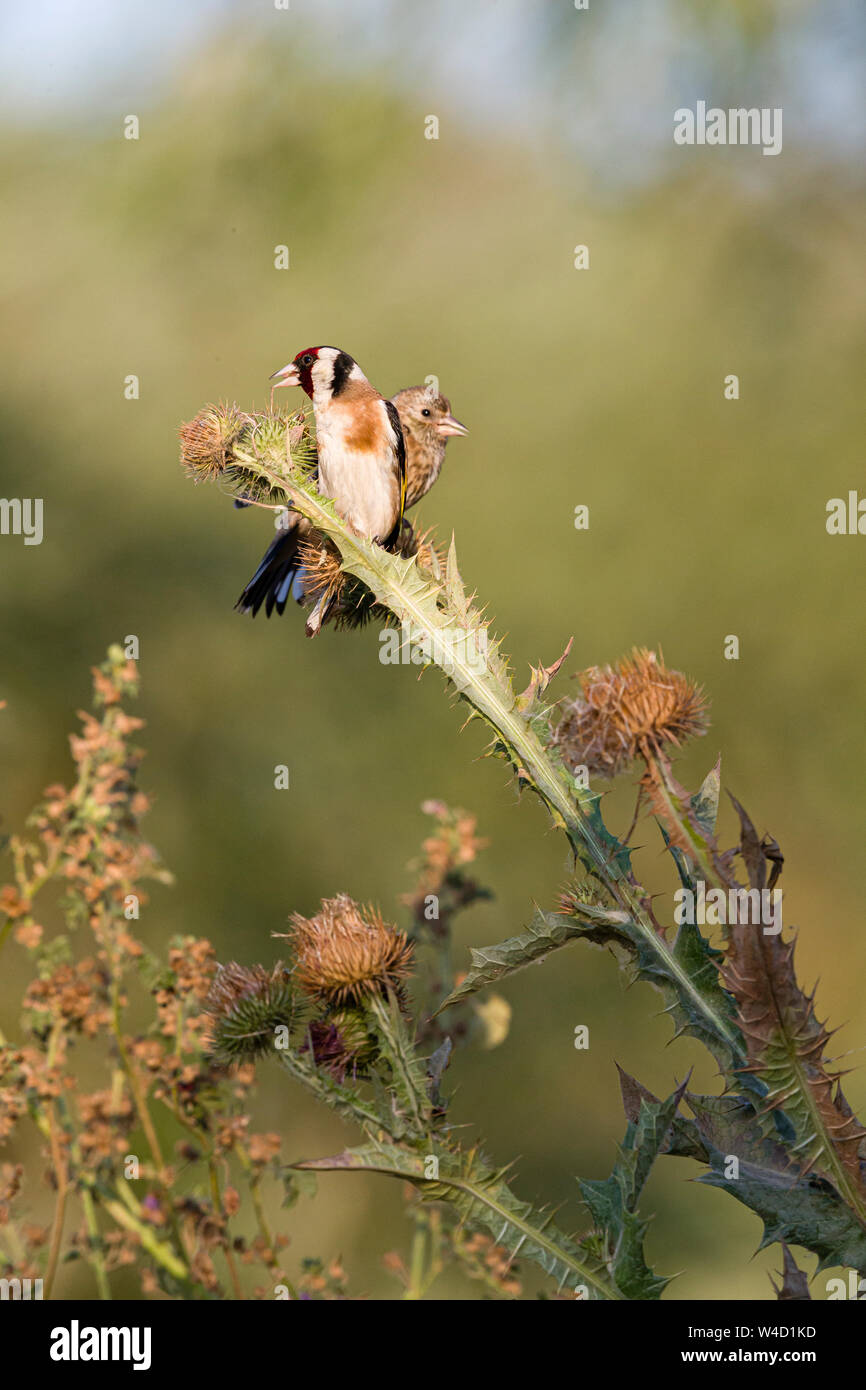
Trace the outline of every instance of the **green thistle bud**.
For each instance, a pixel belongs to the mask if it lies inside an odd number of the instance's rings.
[[[581,906],[592,906],[605,907],[605,899],[598,886],[589,879],[581,879],[570,884],[561,891],[558,904],[558,910],[565,913],[577,915],[576,911]]]
[[[218,968],[204,1007],[210,1023],[209,1050],[216,1060],[226,1063],[234,1063],[262,1056],[274,1047],[276,1029],[292,1027],[296,1010],[288,973],[280,962],[270,971],[260,965],[247,967],[231,962]]]
[[[219,480],[239,499],[277,507],[288,504],[287,488],[282,484],[283,476],[288,481],[287,462],[303,470],[315,466],[316,448],[308,417],[302,409],[289,415],[241,412],[236,405],[207,406],[180,429],[181,465],[195,482]]]

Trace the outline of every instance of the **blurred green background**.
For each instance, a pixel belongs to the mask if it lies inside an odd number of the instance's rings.
[[[455,531],[464,579],[488,605],[521,681],[530,661],[552,661],[574,634],[569,671],[651,644],[709,689],[714,727],[681,762],[682,780],[696,783],[722,750],[725,782],[784,847],[785,921],[800,926],[799,968],[857,1068],[866,1039],[866,957],[861,896],[864,806],[862,539],[825,534],[826,501],[861,485],[863,344],[861,117],[856,98],[864,25],[853,4],[758,4],[479,5],[293,0],[290,12],[252,3],[153,4],[145,15],[91,1],[66,15],[61,4],[7,5],[0,159],[4,181],[2,290],[8,330],[0,361],[4,496],[45,498],[44,544],[2,536],[1,806],[5,830],[19,825],[45,783],[68,776],[67,735],[106,644],[133,632],[140,638],[150,835],[178,879],[174,890],[155,888],[140,929],[155,947],[177,932],[210,936],[223,959],[270,960],[287,915],[342,890],[399,918],[431,795],[472,810],[492,842],[478,869],[497,897],[460,919],[458,953],[515,932],[567,877],[566,849],[535,802],[518,803],[504,765],[478,760],[485,742],[447,698],[437,673],[380,665],[375,631],[304,638],[300,613],[251,622],[231,610],[270,536],[269,520],[185,479],[177,465],[177,427],[209,400],[263,406],[269,374],[310,342],[345,346],[386,395],[435,373],[471,435],[450,444],[443,479],[417,512],[445,541]],[[477,1126],[497,1160],[519,1157],[516,1185],[525,1196],[566,1206],[561,1222],[582,1223],[574,1178],[605,1175],[624,1126],[613,1059],[664,1095],[694,1065],[696,1088],[718,1085],[704,1053],[672,1032],[647,986],[626,991],[609,955],[579,947],[506,983],[514,1024],[500,1049],[458,1055],[450,1072],[455,1118]],[[757,1219],[723,1193],[694,1185],[695,1164],[661,1162],[643,1206],[656,1212],[648,1251],[662,1272],[683,1271],[667,1298],[772,1297]],[[343,1254],[354,1293],[393,1296],[380,1254],[408,1245],[400,1189],[374,1177],[333,1175],[289,1218],[293,1257]],[[719,105],[784,106],[784,152],[673,146],[673,111],[700,98]],[[264,1069],[255,1119],[282,1131],[286,1158],[335,1152],[352,1134]],[[14,1036],[27,962],[7,950],[0,1026]],[[673,887],[649,826],[638,868],[660,893]],[[608,803],[613,825],[627,825],[635,791],[627,778]],[[435,1295],[474,1298],[478,1289],[449,1276]],[[864,1111],[866,1072],[848,1079],[849,1099]],[[290,766],[291,790],[273,790],[274,764]],[[590,1025],[590,1052],[573,1049],[575,1024]],[[740,401],[723,399],[726,374],[740,376]],[[576,244],[590,246],[590,270],[573,269]],[[727,634],[740,636],[740,661],[722,657]],[[122,138],[127,114],[140,116],[140,140]],[[276,245],[290,246],[291,269],[274,269]],[[590,530],[574,530],[577,504],[590,506]],[[140,377],[140,400],[124,399],[126,375]],[[439,141],[423,138],[427,115],[440,117]],[[59,1293],[85,1289],[69,1266]]]

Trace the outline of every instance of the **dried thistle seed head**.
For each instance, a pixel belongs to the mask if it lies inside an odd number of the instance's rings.
[[[327,621],[339,629],[363,627],[375,614],[381,613],[373,595],[360,580],[342,571],[340,555],[329,541],[314,531],[309,540],[299,547],[299,558],[302,568],[302,584],[305,606],[313,608],[321,601],[327,614]]]
[[[340,598],[348,577],[342,572],[339,552],[318,531],[312,531],[309,537],[299,546],[298,558],[303,571],[303,588],[305,596],[312,603],[324,597],[331,601]]]
[[[367,999],[392,989],[400,996],[402,983],[410,969],[412,949],[404,933],[385,923],[378,911],[370,907],[363,909],[346,894],[323,901],[320,911],[309,919],[295,913],[290,920],[289,938],[293,942],[296,962],[295,979],[305,992],[334,1006],[362,1003]]]
[[[231,456],[232,446],[245,426],[249,423],[250,417],[239,410],[236,405],[221,404],[217,406],[207,406],[192,420],[182,425],[179,433],[181,445],[181,464],[195,482],[207,481],[215,478],[224,472]]]
[[[708,702],[701,688],[681,673],[667,669],[662,658],[647,649],[637,649],[614,666],[593,667],[579,674],[582,696],[563,705],[563,717],[554,732],[554,741],[570,769],[585,765],[592,776],[613,777],[638,757],[649,761],[669,745],[680,747],[687,739],[704,734],[708,727]]]
[[[244,966],[231,962],[218,968],[204,1006],[209,1025],[208,1050],[219,1060],[229,1063],[252,1059],[270,1051],[274,1044],[275,1030],[279,1027],[291,1027],[296,1012],[288,972],[281,962],[269,970],[262,965]]]
[[[328,615],[327,621],[339,629],[364,627],[371,619],[390,625],[397,623],[394,615],[377,601],[369,589],[358,579],[341,568],[341,556],[334,545],[311,527],[308,538],[299,546],[298,556],[302,572],[303,599],[305,606],[313,608],[321,601]],[[417,534],[405,518],[394,552],[406,558],[416,556],[419,567],[429,571],[438,579],[445,572],[445,556],[436,548],[432,531]]]

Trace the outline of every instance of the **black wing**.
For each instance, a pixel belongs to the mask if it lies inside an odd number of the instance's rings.
[[[384,400],[385,407],[396,438],[396,448],[400,488],[400,509],[394,532],[399,533],[405,509],[406,485],[406,446],[398,410],[391,400]]]

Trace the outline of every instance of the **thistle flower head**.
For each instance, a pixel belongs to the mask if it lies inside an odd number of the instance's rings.
[[[270,970],[261,965],[242,966],[234,961],[218,967],[204,1006],[209,1022],[209,1050],[219,1060],[229,1063],[250,1060],[267,1052],[273,1047],[275,1030],[279,1027],[291,1027],[296,1010],[287,970],[280,962]]]
[[[320,600],[324,600],[338,626],[362,626],[367,622],[375,605],[375,599],[364,584],[342,571],[340,554],[332,544],[317,532],[299,547],[299,561],[302,568],[304,599],[311,607]]]
[[[217,406],[207,406],[193,420],[182,424],[179,434],[181,446],[181,463],[187,473],[197,482],[212,480],[224,472],[230,459],[233,445],[243,429],[250,421],[250,417],[233,405],[221,404]]]
[[[412,949],[404,933],[385,923],[379,913],[371,907],[363,909],[347,895],[343,894],[323,902],[319,912],[309,919],[295,913],[291,918],[289,935],[295,950],[295,979],[306,993],[335,1007],[361,1003],[390,989],[400,995],[403,981],[410,968]]]
[[[585,765],[591,774],[613,778],[639,756],[648,761],[662,753],[667,746],[680,747],[687,739],[704,734],[708,727],[708,703],[701,688],[680,672],[669,670],[661,657],[646,649],[637,649],[614,666],[592,667],[579,674],[581,696],[563,705],[563,716],[554,732],[554,740],[569,768]]]
[[[368,1022],[361,1010],[349,1008],[332,1011],[323,1018],[312,1021],[307,1030],[308,1041],[302,1050],[309,1048],[317,1065],[327,1070],[337,1079],[342,1081],[347,1073],[356,1077],[363,1076],[377,1054],[376,1038],[371,1034]]]
[[[579,915],[579,909],[583,906],[604,906],[604,898],[598,886],[590,879],[575,880],[561,889],[557,900],[557,911],[570,915]]]
[[[416,556],[419,567],[430,572],[437,578],[446,573],[446,555],[437,545],[434,532],[432,528],[422,532],[416,532],[405,518],[398,549],[400,554],[406,556]]]
[[[208,406],[180,428],[181,466],[195,482],[218,480],[240,499],[274,505],[285,504],[289,479],[288,464],[305,472],[315,464],[316,450],[307,415],[301,410],[288,415],[241,412],[236,405]]]

